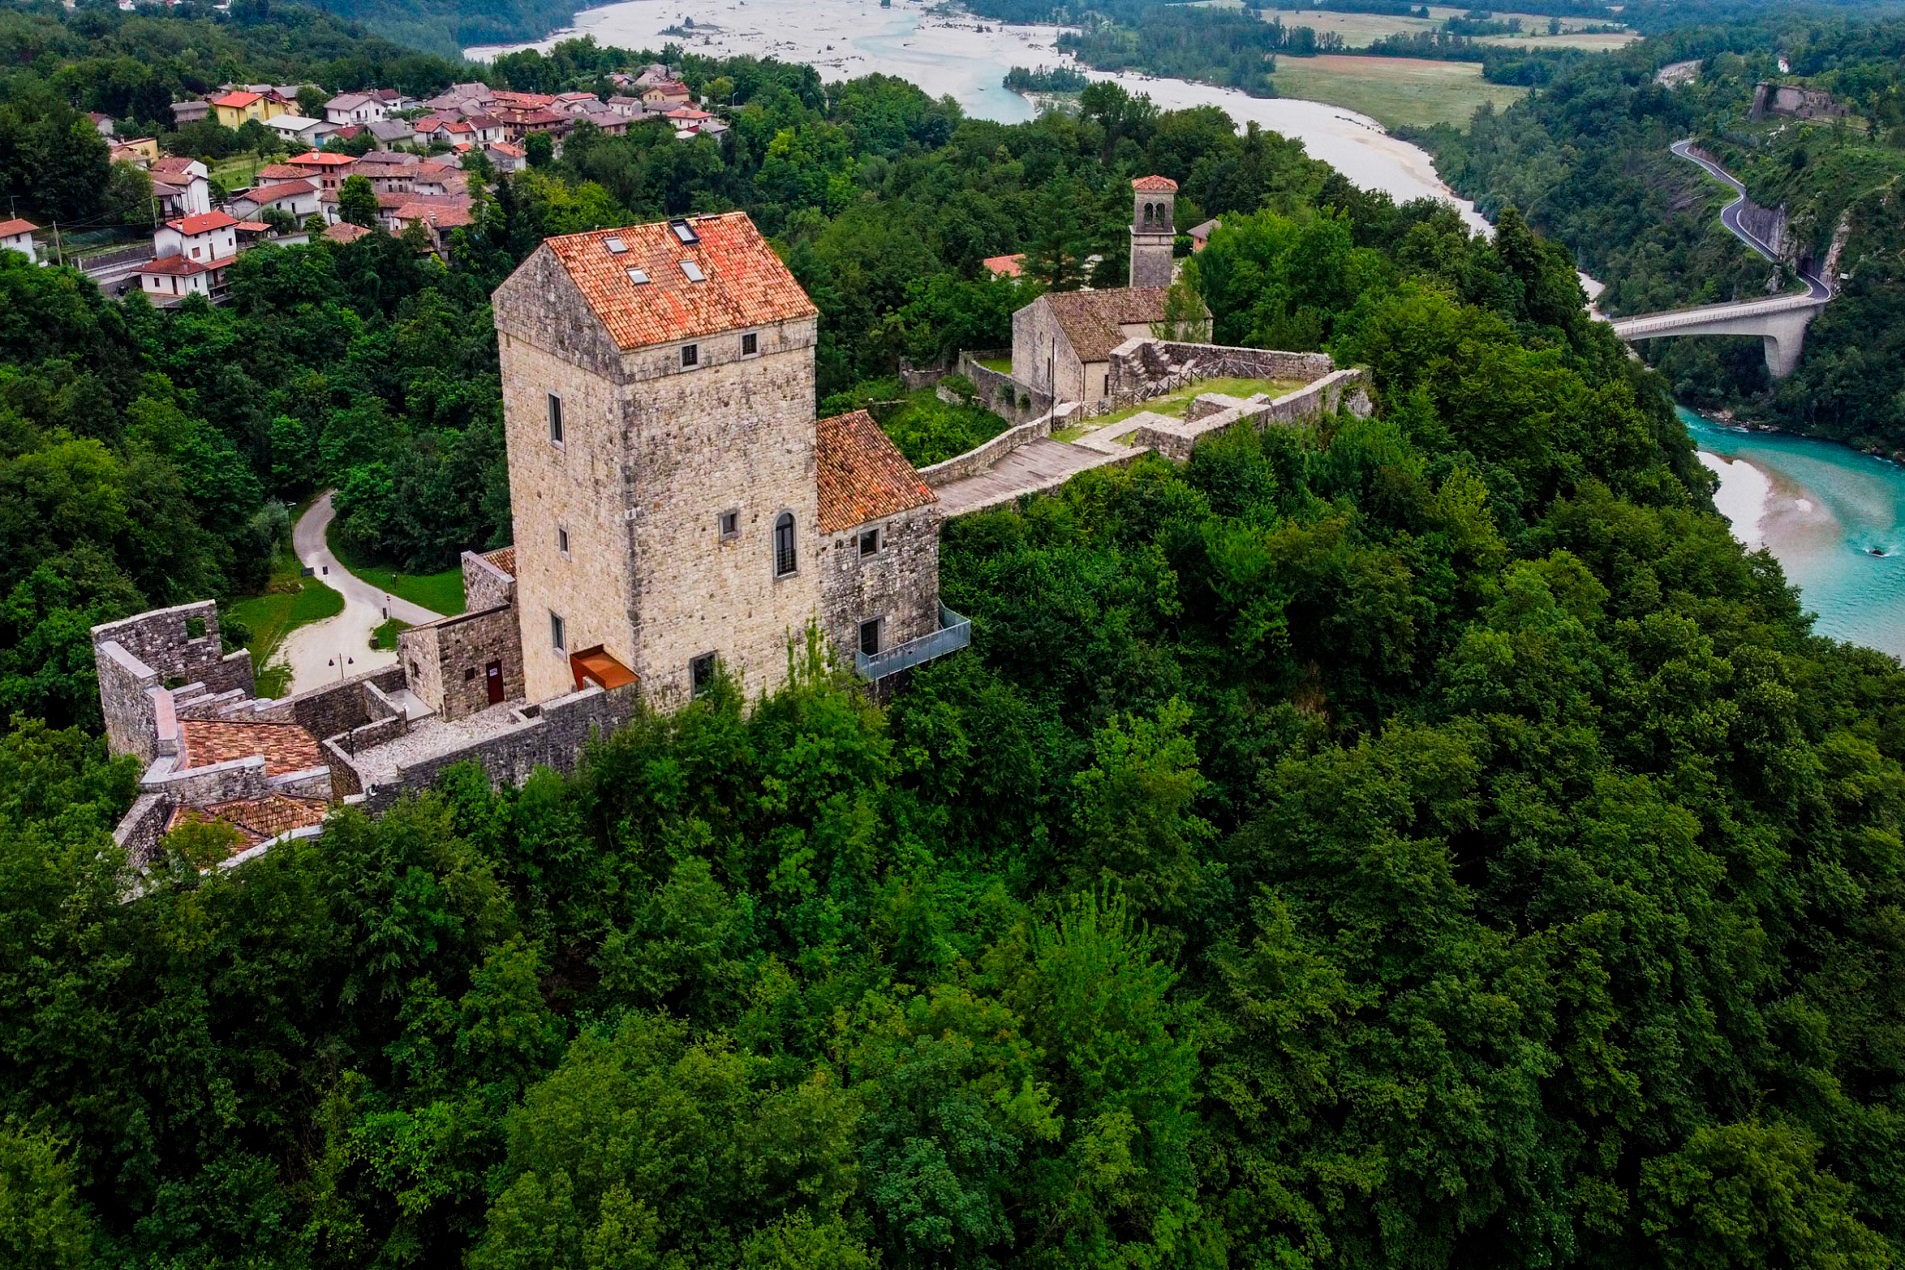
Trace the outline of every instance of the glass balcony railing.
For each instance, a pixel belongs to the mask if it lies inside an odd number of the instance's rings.
[[[971,621],[942,604],[938,605],[940,629],[871,656],[859,651],[855,654],[855,670],[864,680],[875,681],[970,646]]]

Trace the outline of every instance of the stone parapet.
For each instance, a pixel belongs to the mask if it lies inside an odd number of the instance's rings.
[[[1050,412],[1054,403],[1050,392],[1018,381],[1010,375],[982,365],[979,358],[1009,355],[1009,351],[961,352],[957,371],[973,382],[979,398],[988,408],[1012,424],[1022,424]]]
[[[1332,372],[1298,390],[1272,400],[1261,395],[1240,403],[1218,394],[1207,394],[1216,409],[1199,412],[1181,422],[1162,423],[1148,422],[1137,430],[1134,442],[1175,460],[1187,462],[1200,439],[1242,421],[1260,428],[1276,423],[1289,423],[1345,409],[1364,417],[1373,409],[1366,390],[1366,376],[1359,367]]]
[[[126,853],[129,862],[136,867],[143,867],[156,857],[159,845],[175,805],[173,799],[160,792],[145,792],[138,797],[114,830],[115,841]]]
[[[1013,451],[1032,440],[1050,436],[1054,418],[1048,413],[1032,421],[1010,428],[967,452],[919,470],[920,477],[928,486],[936,488],[988,470]]]

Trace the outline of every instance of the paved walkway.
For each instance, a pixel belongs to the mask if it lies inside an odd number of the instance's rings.
[[[948,483],[937,490],[943,515],[951,517],[1013,502],[1020,497],[1057,488],[1079,472],[1101,466],[1128,462],[1146,450],[1125,447],[1122,453],[1112,454],[1042,437],[1019,447],[986,472]]]
[[[349,676],[396,663],[396,651],[371,648],[372,633],[389,615],[415,626],[444,616],[374,587],[347,571],[328,548],[327,531],[335,515],[332,492],[327,491],[300,517],[293,529],[293,548],[301,563],[312,570],[313,579],[342,594],[345,600],[345,610],[332,618],[291,631],[277,655],[291,667],[290,693],[306,691]]]

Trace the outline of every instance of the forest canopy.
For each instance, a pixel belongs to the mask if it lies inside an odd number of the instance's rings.
[[[1660,377],[1586,316],[1571,256],[1506,207],[1490,239],[1447,207],[1360,192],[1285,138],[1099,90],[1074,115],[1003,127],[881,76],[824,87],[809,67],[683,59],[691,84],[725,80],[736,101],[729,141],[573,134],[560,159],[497,182],[443,265],[396,238],[251,250],[233,267],[232,304],[168,312],[106,300],[74,271],[0,259],[0,673],[0,1254],[22,1267],[751,1267],[1886,1267],[1905,1249],[1905,675],[1890,657],[1816,637],[1775,562],[1734,542]],[[783,692],[750,702],[733,685],[597,741],[576,773],[498,790],[468,767],[374,821],[355,809],[234,869],[203,872],[206,826],[176,830],[134,894],[112,830],[139,778],[98,736],[86,627],[150,604],[242,589],[283,527],[270,508],[332,482],[351,533],[396,560],[509,539],[488,293],[547,233],[739,206],[769,233],[821,310],[820,392],[850,395],[909,360],[1001,343],[1013,307],[1104,253],[1117,276],[1131,176],[1157,172],[1221,227],[1185,268],[1224,339],[1327,352],[1368,372],[1376,413],[1219,435],[1181,465],[1150,457],[944,529],[941,588],[974,637],[878,704],[815,650]],[[498,82],[566,89],[651,56],[575,42],[498,61]],[[979,262],[1026,250],[1042,277],[1004,284]]]

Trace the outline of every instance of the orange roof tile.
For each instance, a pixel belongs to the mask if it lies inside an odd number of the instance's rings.
[[[1133,190],[1143,192],[1175,192],[1178,187],[1177,182],[1169,178],[1156,175],[1152,175],[1133,179],[1131,183]]]
[[[817,421],[816,447],[819,529],[825,535],[938,501],[936,496],[869,414],[864,410]]]
[[[546,240],[545,246],[553,253],[620,348],[628,349],[815,316],[817,309],[744,212],[696,217],[686,222],[698,239],[694,244],[682,243],[668,222],[586,232]],[[681,266],[693,262],[705,280],[692,282]],[[629,269],[641,270],[649,281],[640,284],[630,277]],[[617,254],[605,244],[617,238],[626,248]]]
[[[274,776],[326,765],[315,738],[304,727],[294,724],[190,720],[182,721],[179,770],[206,766],[259,755],[266,759],[266,776]]]
[[[1025,257],[1022,253],[985,258],[982,262],[983,267],[996,276],[1011,277],[1022,277]]]
[[[289,164],[301,167],[341,167],[355,163],[355,158],[348,154],[333,152],[314,151],[295,156],[288,160]]]
[[[222,211],[214,211],[206,213],[197,214],[167,222],[167,227],[189,236],[211,232],[224,228],[235,226],[238,222],[236,218]]]
[[[332,242],[349,243],[372,232],[366,228],[347,222],[337,222],[326,227],[322,232],[321,237]]]
[[[9,237],[38,231],[39,227],[28,220],[16,218],[0,222],[0,237]]]
[[[166,827],[167,833],[187,823],[210,821],[224,822],[238,829],[247,848],[295,829],[321,824],[331,808],[324,800],[295,797],[272,793],[258,799],[238,800],[201,807],[182,805],[175,808]]]
[[[483,558],[502,572],[514,578],[516,574],[516,567],[515,548],[511,545],[485,554]]]
[[[243,108],[262,99],[261,94],[244,91],[234,91],[213,99],[211,105],[232,108]]]

